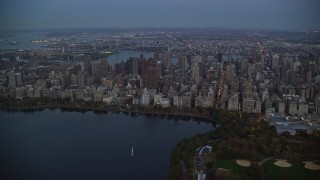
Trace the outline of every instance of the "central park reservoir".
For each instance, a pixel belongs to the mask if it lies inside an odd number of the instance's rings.
[[[180,140],[190,137],[199,133],[201,134],[214,129],[214,125],[210,123],[172,119],[167,117],[139,115],[132,116],[121,113],[110,112],[101,114],[97,114],[92,111],[84,112],[66,112],[59,109],[47,109],[37,112],[10,112],[0,111],[0,162],[1,174],[7,179],[167,179],[169,168],[171,151]],[[133,158],[130,153],[133,146]]]

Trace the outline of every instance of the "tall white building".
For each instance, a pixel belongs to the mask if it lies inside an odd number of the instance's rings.
[[[255,113],[261,113],[261,102],[259,98],[257,98],[255,102]]]
[[[189,107],[190,109],[191,105],[191,96],[184,95],[186,96],[173,96],[173,105],[177,107]]]
[[[285,102],[279,102],[278,105],[278,112],[281,113],[285,113]]]
[[[279,56],[277,55],[273,55],[272,58],[272,69],[274,69],[278,67],[279,67]]]
[[[153,98],[154,100],[154,104],[160,104],[160,100],[164,97],[163,96],[162,94],[156,94],[152,97],[155,97]]]
[[[298,114],[299,116],[303,116],[308,113],[308,106],[309,108],[308,104],[304,103],[299,103],[299,109]]]
[[[141,99],[141,103],[140,104],[144,106],[148,106],[149,105],[151,101],[150,96],[148,89],[145,88],[143,91]]]
[[[298,103],[296,102],[290,102],[289,105],[289,114],[294,115],[294,114],[298,114]]]
[[[255,111],[255,100],[251,98],[244,98],[243,101],[243,111],[245,112],[254,113]]]
[[[234,94],[233,92],[233,96],[232,94],[228,101],[228,109],[231,110],[238,110],[239,106],[239,103],[238,94],[236,91]]]

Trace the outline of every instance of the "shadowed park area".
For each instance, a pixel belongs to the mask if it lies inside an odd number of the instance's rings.
[[[241,166],[236,163],[235,160],[231,159],[217,159],[216,164],[216,168],[220,168],[232,170],[233,172],[240,173],[246,170],[247,168],[248,167]]]

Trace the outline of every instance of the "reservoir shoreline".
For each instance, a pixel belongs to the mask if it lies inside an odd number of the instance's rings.
[[[80,112],[85,112],[92,111],[97,114],[101,113],[105,113],[112,112],[119,113],[121,112],[125,114],[132,115],[138,115],[142,114],[144,115],[161,116],[166,116],[170,119],[171,118],[179,118],[179,120],[192,120],[196,121],[201,122],[211,123],[216,126],[218,124],[217,123],[214,119],[207,117],[190,113],[167,113],[152,111],[154,112],[136,111],[137,110],[132,111],[124,109],[123,110],[120,106],[112,107],[106,109],[102,109],[89,107],[85,108],[81,107],[82,108],[76,107],[67,106],[55,105],[49,105],[45,106],[23,107],[9,107],[11,108],[0,107],[0,111],[1,110],[8,112],[31,112],[42,111],[46,109],[60,109],[61,111]]]

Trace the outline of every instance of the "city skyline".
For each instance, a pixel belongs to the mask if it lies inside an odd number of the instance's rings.
[[[108,29],[92,28],[93,25],[88,28],[70,29],[0,30],[0,137],[0,142],[4,148],[0,148],[0,163],[3,179],[173,179],[319,179],[320,175],[320,32],[279,30],[204,28],[120,28]],[[194,1],[175,1],[182,6],[191,6]],[[206,124],[204,129],[196,130],[201,123]],[[156,1],[160,4],[168,3]]]
[[[45,0],[11,1],[5,0],[0,2],[0,13],[1,17],[0,24],[0,29],[30,29],[53,28],[106,28],[165,27],[210,28],[247,28],[270,29],[311,30],[316,30],[320,29],[320,13],[316,8],[320,6],[320,2],[315,0],[273,0],[269,1],[261,0],[246,0],[242,1],[234,0],[202,0],[198,1],[192,0],[139,0],[133,1],[125,0],[117,1],[113,0],[109,1],[96,0],[90,1],[86,0],[74,1],[68,0],[64,1],[60,0],[54,1]]]

